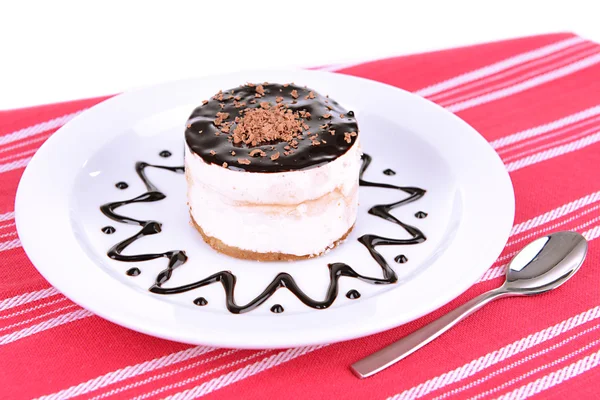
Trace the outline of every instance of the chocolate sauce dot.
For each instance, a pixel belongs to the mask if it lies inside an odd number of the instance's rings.
[[[203,297],[197,297],[193,302],[195,305],[200,306],[204,306],[208,304],[208,301]]]
[[[278,304],[276,304],[270,308],[271,312],[276,313],[276,314],[284,312],[284,308],[280,305]]]
[[[112,234],[117,230],[113,227],[111,226],[106,226],[101,229],[103,233],[108,234]]]
[[[351,290],[350,290],[346,293],[346,297],[350,299],[357,299],[361,297],[361,295],[357,290],[353,289]]]
[[[384,174],[390,176],[396,175],[396,172],[391,169],[387,169],[383,171]]]
[[[353,111],[349,111],[345,114],[347,114],[347,116],[354,117],[355,115]]]
[[[407,262],[408,260],[408,259],[404,254],[400,254],[394,258],[395,262],[398,263],[402,264]]]
[[[141,274],[141,270],[137,268],[132,268],[128,270],[127,269],[126,274],[129,276],[137,276]]]
[[[422,219],[427,217],[428,215],[428,214],[422,211],[420,211],[415,214],[416,219],[417,218]]]
[[[172,154],[171,152],[167,150],[164,150],[159,153],[159,154],[161,157],[166,158],[170,157]]]
[[[123,190],[128,188],[128,184],[125,182],[119,182],[114,185],[119,189]]]

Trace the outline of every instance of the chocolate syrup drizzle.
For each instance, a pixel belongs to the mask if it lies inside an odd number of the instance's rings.
[[[402,187],[389,184],[366,181],[363,177],[372,160],[371,156],[364,154],[360,174],[359,186],[382,188],[401,191],[409,195],[394,203],[374,205],[368,213],[395,224],[404,229],[411,237],[407,239],[388,238],[372,234],[363,235],[357,239],[369,252],[382,269],[382,277],[371,277],[360,274],[344,262],[328,264],[330,281],[324,300],[313,299],[304,293],[290,274],[283,272],[279,273],[256,298],[244,305],[238,305],[235,301],[236,276],[230,271],[220,271],[201,280],[176,287],[162,287],[170,279],[174,270],[188,260],[184,250],[173,250],[162,253],[156,253],[132,255],[126,255],[122,252],[136,240],[161,232],[161,223],[153,220],[143,221],[115,213],[115,209],[128,204],[160,201],[167,196],[150,182],[145,173],[147,167],[169,170],[178,173],[183,173],[185,168],[149,164],[144,162],[137,162],[135,168],[138,175],[146,187],[148,191],[132,199],[105,204],[100,207],[103,214],[117,222],[142,226],[141,230],[136,234],[118,243],[109,249],[107,255],[112,259],[129,262],[140,262],[164,257],[168,259],[168,266],[156,276],[155,282],[148,290],[153,293],[167,295],[182,293],[220,282],[224,289],[226,297],[226,306],[229,311],[236,314],[248,312],[256,308],[265,302],[280,288],[286,288],[307,306],[316,309],[325,309],[332,305],[338,295],[338,282],[341,276],[357,279],[371,284],[380,285],[397,283],[398,278],[395,272],[388,264],[382,254],[377,251],[377,246],[402,245],[412,245],[424,242],[427,238],[420,230],[399,220],[390,213],[395,208],[415,201],[423,197],[426,191],[416,187]]]

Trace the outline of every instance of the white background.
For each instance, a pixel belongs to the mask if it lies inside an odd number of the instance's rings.
[[[244,1],[103,1],[99,2],[53,0],[42,2],[0,0],[0,110],[115,93],[135,87],[176,79],[245,69],[312,66],[372,59],[549,32],[569,31],[600,42],[600,0],[529,1],[525,0],[479,1],[460,0],[438,1],[382,1],[378,0],[346,1],[309,0],[283,1],[258,0]]]

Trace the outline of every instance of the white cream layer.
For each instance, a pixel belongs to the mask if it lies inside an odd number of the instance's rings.
[[[271,252],[290,254],[299,256],[320,254],[329,248],[347,232],[355,222],[358,204],[358,178],[360,166],[360,148],[357,141],[344,155],[325,165],[307,170],[277,173],[257,173],[234,171],[215,165],[206,163],[186,146],[185,162],[188,187],[188,201],[193,218],[208,236],[218,238],[226,244],[241,249],[264,253]]]

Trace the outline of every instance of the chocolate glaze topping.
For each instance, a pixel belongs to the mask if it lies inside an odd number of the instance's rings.
[[[346,297],[350,299],[357,299],[361,297],[361,293],[354,289],[351,289],[346,293]]]
[[[137,276],[141,274],[141,270],[139,268],[133,267],[135,268],[131,268],[125,272],[129,276]]]
[[[105,204],[100,207],[103,214],[111,219],[121,223],[141,226],[140,231],[110,248],[107,254],[112,259],[128,262],[138,262],[161,258],[168,258],[168,265],[164,270],[158,273],[149,291],[156,294],[169,295],[187,292],[217,283],[221,284],[225,292],[226,307],[232,313],[238,314],[251,311],[267,301],[278,290],[284,288],[288,290],[307,306],[316,309],[325,309],[331,306],[338,296],[339,285],[338,281],[342,277],[352,278],[375,285],[384,285],[397,283],[397,275],[377,248],[378,246],[401,245],[414,245],[425,241],[426,237],[419,229],[401,221],[390,213],[393,209],[418,200],[425,195],[426,190],[415,187],[404,187],[383,183],[366,181],[362,178],[371,161],[371,157],[364,153],[359,183],[363,187],[377,187],[402,192],[403,196],[393,203],[375,205],[369,209],[369,214],[383,219],[396,225],[411,237],[407,238],[394,238],[384,237],[374,234],[365,234],[357,239],[366,249],[381,268],[382,276],[374,277],[359,274],[350,265],[339,262],[328,264],[330,281],[324,299],[313,299],[304,292],[290,274],[285,272],[278,273],[259,295],[245,304],[237,304],[235,298],[235,289],[237,278],[231,271],[222,270],[197,281],[174,287],[166,287],[167,283],[176,269],[188,260],[184,250],[173,250],[157,253],[127,255],[123,254],[129,245],[147,236],[161,233],[161,223],[154,220],[138,220],[116,212],[119,207],[130,204],[160,201],[166,197],[148,178],[145,172],[146,168],[166,169],[178,173],[183,173],[183,167],[153,165],[143,162],[136,162],[136,172],[146,187],[146,192],[132,199]]]
[[[426,212],[420,211],[415,214],[416,219],[417,218],[422,219],[427,217],[429,215]]]
[[[313,90],[291,84],[265,84],[247,84],[218,94],[194,110],[188,121],[185,135],[187,144],[193,152],[200,156],[204,161],[231,169],[252,172],[280,172],[309,169],[325,164],[344,154],[357,141],[358,127],[353,111],[347,111],[335,101],[319,94]],[[297,114],[301,129],[294,141],[275,140],[253,144],[241,142],[237,143],[232,139],[248,110],[267,109],[267,102],[270,110],[279,107]]]
[[[119,189],[123,190],[128,188],[128,184],[125,182],[119,182],[115,184],[115,188],[116,187]]]

